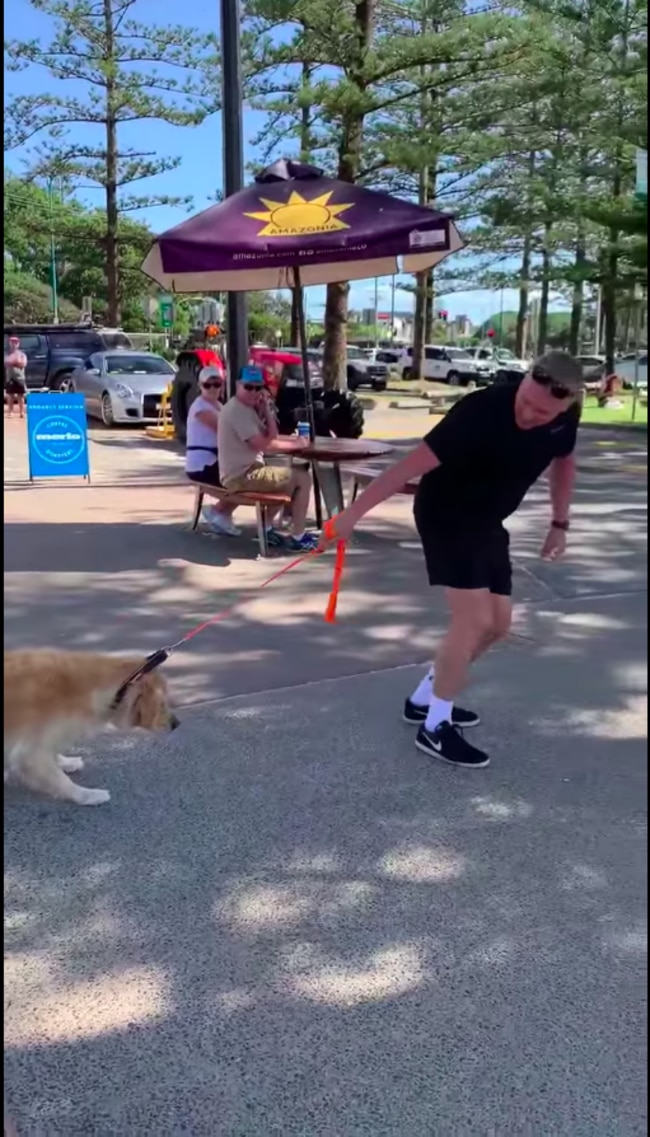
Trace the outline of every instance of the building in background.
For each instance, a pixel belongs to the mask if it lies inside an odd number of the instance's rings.
[[[470,318],[465,315],[458,315],[453,320],[450,326],[453,338],[470,338],[474,333],[474,326]]]

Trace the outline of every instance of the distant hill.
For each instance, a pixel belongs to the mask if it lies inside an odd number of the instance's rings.
[[[505,311],[502,318],[501,313],[497,313],[485,321],[480,327],[479,332],[484,335],[491,329],[498,334],[501,324],[501,317],[503,321],[503,329],[505,333],[514,332],[517,320],[517,313],[513,311]],[[549,312],[548,317],[549,334],[557,333],[569,327],[570,321],[570,313],[566,311],[560,312]]]

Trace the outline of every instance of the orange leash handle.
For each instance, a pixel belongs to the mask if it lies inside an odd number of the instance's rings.
[[[337,544],[332,586],[324,617],[326,623],[336,623],[336,610],[345,562],[346,548],[346,542],[340,539]],[[332,540],[336,535],[335,521],[331,519],[326,522],[323,530],[326,537]]]

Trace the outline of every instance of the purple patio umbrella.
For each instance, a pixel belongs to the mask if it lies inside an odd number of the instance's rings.
[[[318,168],[288,160],[279,160],[257,176],[253,184],[158,237],[141,267],[147,275],[170,292],[249,291],[289,288],[297,292],[306,399],[313,431],[313,412],[307,362],[307,340],[304,316],[303,287],[398,273],[416,273],[427,270],[464,246],[451,216],[351,184],[325,177]]]

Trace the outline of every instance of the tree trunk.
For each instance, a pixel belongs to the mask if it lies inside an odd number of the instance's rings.
[[[532,238],[529,232],[525,234],[522,255],[522,261],[519,276],[519,302],[516,325],[515,338],[515,355],[520,358],[524,356],[527,349],[529,310],[529,298],[531,263]]]
[[[532,208],[532,184],[536,170],[536,151],[529,152],[528,161],[528,175],[529,179],[528,192],[528,211],[527,224],[522,253],[522,261],[519,276],[520,283],[519,290],[519,302],[515,334],[515,353],[519,358],[524,357],[528,347],[530,277],[531,273],[533,238],[533,231],[530,216]],[[536,107],[533,105],[532,126],[536,126]]]
[[[300,160],[308,164],[311,160],[311,109],[308,104],[303,103],[301,110],[300,141]],[[292,290],[291,299],[290,336],[290,345],[295,346],[300,344],[299,313],[296,293]],[[306,87],[310,84],[311,69],[308,63],[303,62],[302,67],[301,86]]]
[[[570,320],[568,349],[573,355],[580,354],[581,346],[581,334],[584,304],[584,281],[582,275],[586,260],[586,251],[585,238],[583,232],[579,231],[577,239],[574,266],[576,273],[576,278],[573,289],[572,304]]]
[[[422,378],[424,363],[424,350],[426,342],[431,342],[433,331],[433,313],[432,302],[433,298],[432,275],[430,271],[416,274],[416,292],[413,335],[413,352],[411,374],[414,379]],[[430,186],[430,169],[427,165],[420,170],[419,181],[418,204],[425,207],[429,204],[431,195]]]
[[[323,366],[325,388],[329,389],[345,383],[346,367],[346,348],[349,286],[348,282],[329,284],[327,288],[325,315],[325,344]],[[355,17],[356,58],[354,67],[349,69],[348,80],[356,88],[360,101],[365,92],[366,82],[364,72],[367,54],[372,44],[375,0],[355,0]],[[364,108],[353,108],[344,126],[340,149],[337,177],[344,182],[354,183],[359,172],[365,113]]]
[[[424,297],[425,304],[424,317],[424,344],[431,343],[433,338],[434,318],[434,281],[433,268],[426,273]]]
[[[548,315],[550,292],[551,257],[550,248],[550,242],[552,223],[547,222],[545,227],[541,266],[542,272],[542,282],[539,312],[538,333],[536,352],[538,356],[543,354],[546,348],[548,333]]]
[[[416,277],[416,286],[413,331],[413,349],[412,362],[410,370],[410,377],[418,379],[422,377],[425,337],[426,273],[418,273]]]
[[[106,236],[105,241],[107,293],[107,323],[116,328],[120,322],[119,267],[117,176],[117,126],[114,82],[108,77],[106,89]],[[104,12],[107,60],[112,64],[115,54],[113,14],[110,0],[104,0]]]

